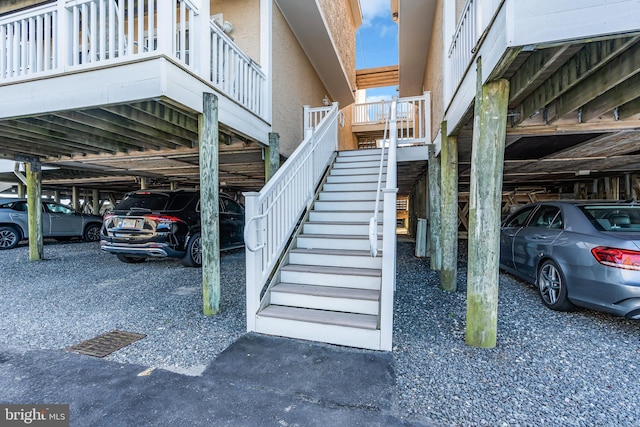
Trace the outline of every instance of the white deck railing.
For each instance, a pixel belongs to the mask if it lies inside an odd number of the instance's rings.
[[[0,17],[0,84],[18,82],[27,79],[79,71],[164,55],[210,83],[222,93],[260,117],[265,118],[266,77],[258,65],[242,52],[224,32],[206,16],[201,15],[196,2],[189,0],[61,0],[44,5],[27,9]],[[210,53],[210,58],[201,58],[202,51]]]
[[[210,79],[216,87],[260,117],[265,114],[264,97],[266,86],[266,77],[260,66],[239,49],[215,22],[211,21],[212,66]]]
[[[245,193],[245,227],[247,312],[247,327],[249,331],[255,330],[255,317],[260,305],[260,294],[275,267],[299,220],[314,198],[316,188],[332,158],[333,154],[337,149],[337,128],[340,116],[337,102],[330,107],[323,108],[324,117],[311,132],[307,132],[304,140],[260,192]],[[317,113],[317,108],[312,112],[305,108],[305,123],[310,123],[310,116]]]
[[[474,50],[480,38],[478,22],[478,0],[467,0],[455,31],[451,45],[448,52],[449,70],[449,80],[450,84],[449,93],[453,93],[454,89],[459,85],[467,69],[470,65],[475,52]]]
[[[396,100],[397,106],[396,112],[397,116],[398,145],[405,145],[426,144],[430,142],[430,93],[426,92],[423,96],[402,98]],[[353,109],[353,125],[384,125],[385,121],[390,117],[390,112],[393,101],[389,100],[358,104],[354,104]]]

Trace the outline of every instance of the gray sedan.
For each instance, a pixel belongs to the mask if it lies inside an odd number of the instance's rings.
[[[75,237],[79,237],[87,241],[100,241],[100,230],[102,226],[102,216],[84,214],[64,205],[51,201],[43,201],[42,223],[43,227],[43,237],[53,237],[61,240]],[[12,199],[0,199],[0,250],[13,248],[22,240],[28,238],[28,222],[27,199],[11,198]]]
[[[508,217],[501,226],[500,268],[536,285],[544,304],[551,309],[564,311],[580,306],[634,319],[640,319],[640,205],[634,203],[612,202],[608,203],[583,201],[539,202],[525,206]]]

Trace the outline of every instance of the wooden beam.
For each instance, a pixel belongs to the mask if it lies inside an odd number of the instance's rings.
[[[200,117],[199,129],[200,171],[201,219],[202,265],[203,295],[203,313],[208,316],[220,313],[220,302],[221,284],[220,274],[219,207],[218,148],[218,100],[215,94],[209,93],[203,93],[203,113]]]
[[[533,52],[516,72],[510,80],[509,103],[511,105],[518,104],[554,72],[558,69],[562,58],[574,55],[583,46],[567,44],[559,47],[543,49]]]
[[[429,199],[428,220],[430,264],[432,270],[440,271],[442,267],[442,253],[441,230],[441,173],[440,160],[435,153],[435,144],[430,144],[428,150],[429,150],[428,167],[428,193]],[[446,122],[442,122],[441,135],[446,135]]]
[[[484,348],[494,348],[496,344],[497,329],[500,236],[502,178],[509,90],[509,82],[503,79],[479,85],[475,100],[475,109],[469,208],[467,289],[466,345]],[[480,80],[481,59],[478,59],[478,80]]]
[[[29,260],[33,261],[44,259],[43,240],[42,209],[42,202],[41,179],[42,174],[39,162],[25,162],[26,169],[27,185],[28,224],[29,224],[28,234],[29,246]]]
[[[547,118],[547,123],[552,123],[561,117],[570,112],[574,111],[593,100],[594,100],[603,93],[612,89],[616,86],[621,84],[635,75],[640,72],[640,43],[638,43],[626,51],[624,55],[620,54],[596,72],[592,73],[589,77],[585,78],[580,84],[573,87],[557,98],[554,103],[555,107],[553,116]]]
[[[374,68],[356,70],[356,85],[358,89],[362,89],[391,86],[398,86],[399,82],[399,68],[397,65]]]
[[[265,154],[264,158],[265,168],[265,181],[269,181],[276,173],[280,166],[279,133],[270,132],[269,135],[269,146],[265,147]]]
[[[592,42],[584,45],[582,49],[554,73],[540,86],[522,101],[521,108],[521,113],[518,123],[528,118],[545,107],[550,103],[604,66],[611,59],[637,42],[638,38],[621,38]]]
[[[457,137],[453,135],[449,136],[443,131],[441,146],[441,230],[442,252],[442,262],[440,278],[440,288],[453,293],[457,290],[457,269],[458,235],[458,166]],[[447,128],[446,122],[443,122],[443,130]]]
[[[640,98],[640,74],[636,74],[602,94],[586,104],[582,108],[582,121],[586,122],[597,119],[608,112],[615,119],[613,111],[615,108],[628,103],[636,99]]]

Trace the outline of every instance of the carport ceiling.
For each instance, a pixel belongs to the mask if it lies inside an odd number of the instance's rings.
[[[115,105],[76,111],[68,111],[38,116],[0,120],[0,157],[14,161],[15,155],[39,157],[43,165],[55,168],[43,170],[43,186],[54,188],[68,188],[72,186],[118,192],[129,191],[140,187],[140,179],[145,178],[151,188],[166,188],[174,181],[178,187],[196,187],[199,182],[198,129],[197,114],[158,100],[154,100],[125,105]],[[219,147],[219,178],[222,189],[247,191],[260,189],[264,184],[264,165],[262,149],[260,145],[221,127]],[[0,180],[16,181],[14,174],[5,174]]]
[[[594,178],[640,172],[640,35],[627,35],[583,43],[575,42],[552,46],[530,46],[519,51],[507,52],[504,58],[513,57],[513,61],[504,61],[504,66],[492,74],[491,79],[504,78],[510,81],[509,109],[503,181],[505,190],[534,185],[555,188],[579,182],[592,182]],[[460,185],[463,190],[469,189],[473,113],[471,108],[458,134]]]

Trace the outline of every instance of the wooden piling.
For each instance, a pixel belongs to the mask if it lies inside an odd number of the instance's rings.
[[[205,93],[203,97],[203,113],[199,117],[199,138],[200,190],[201,220],[202,263],[203,298],[203,313],[208,316],[218,314],[220,310],[220,295],[221,291],[220,264],[219,217],[219,176],[218,153],[218,100],[215,94]]]

